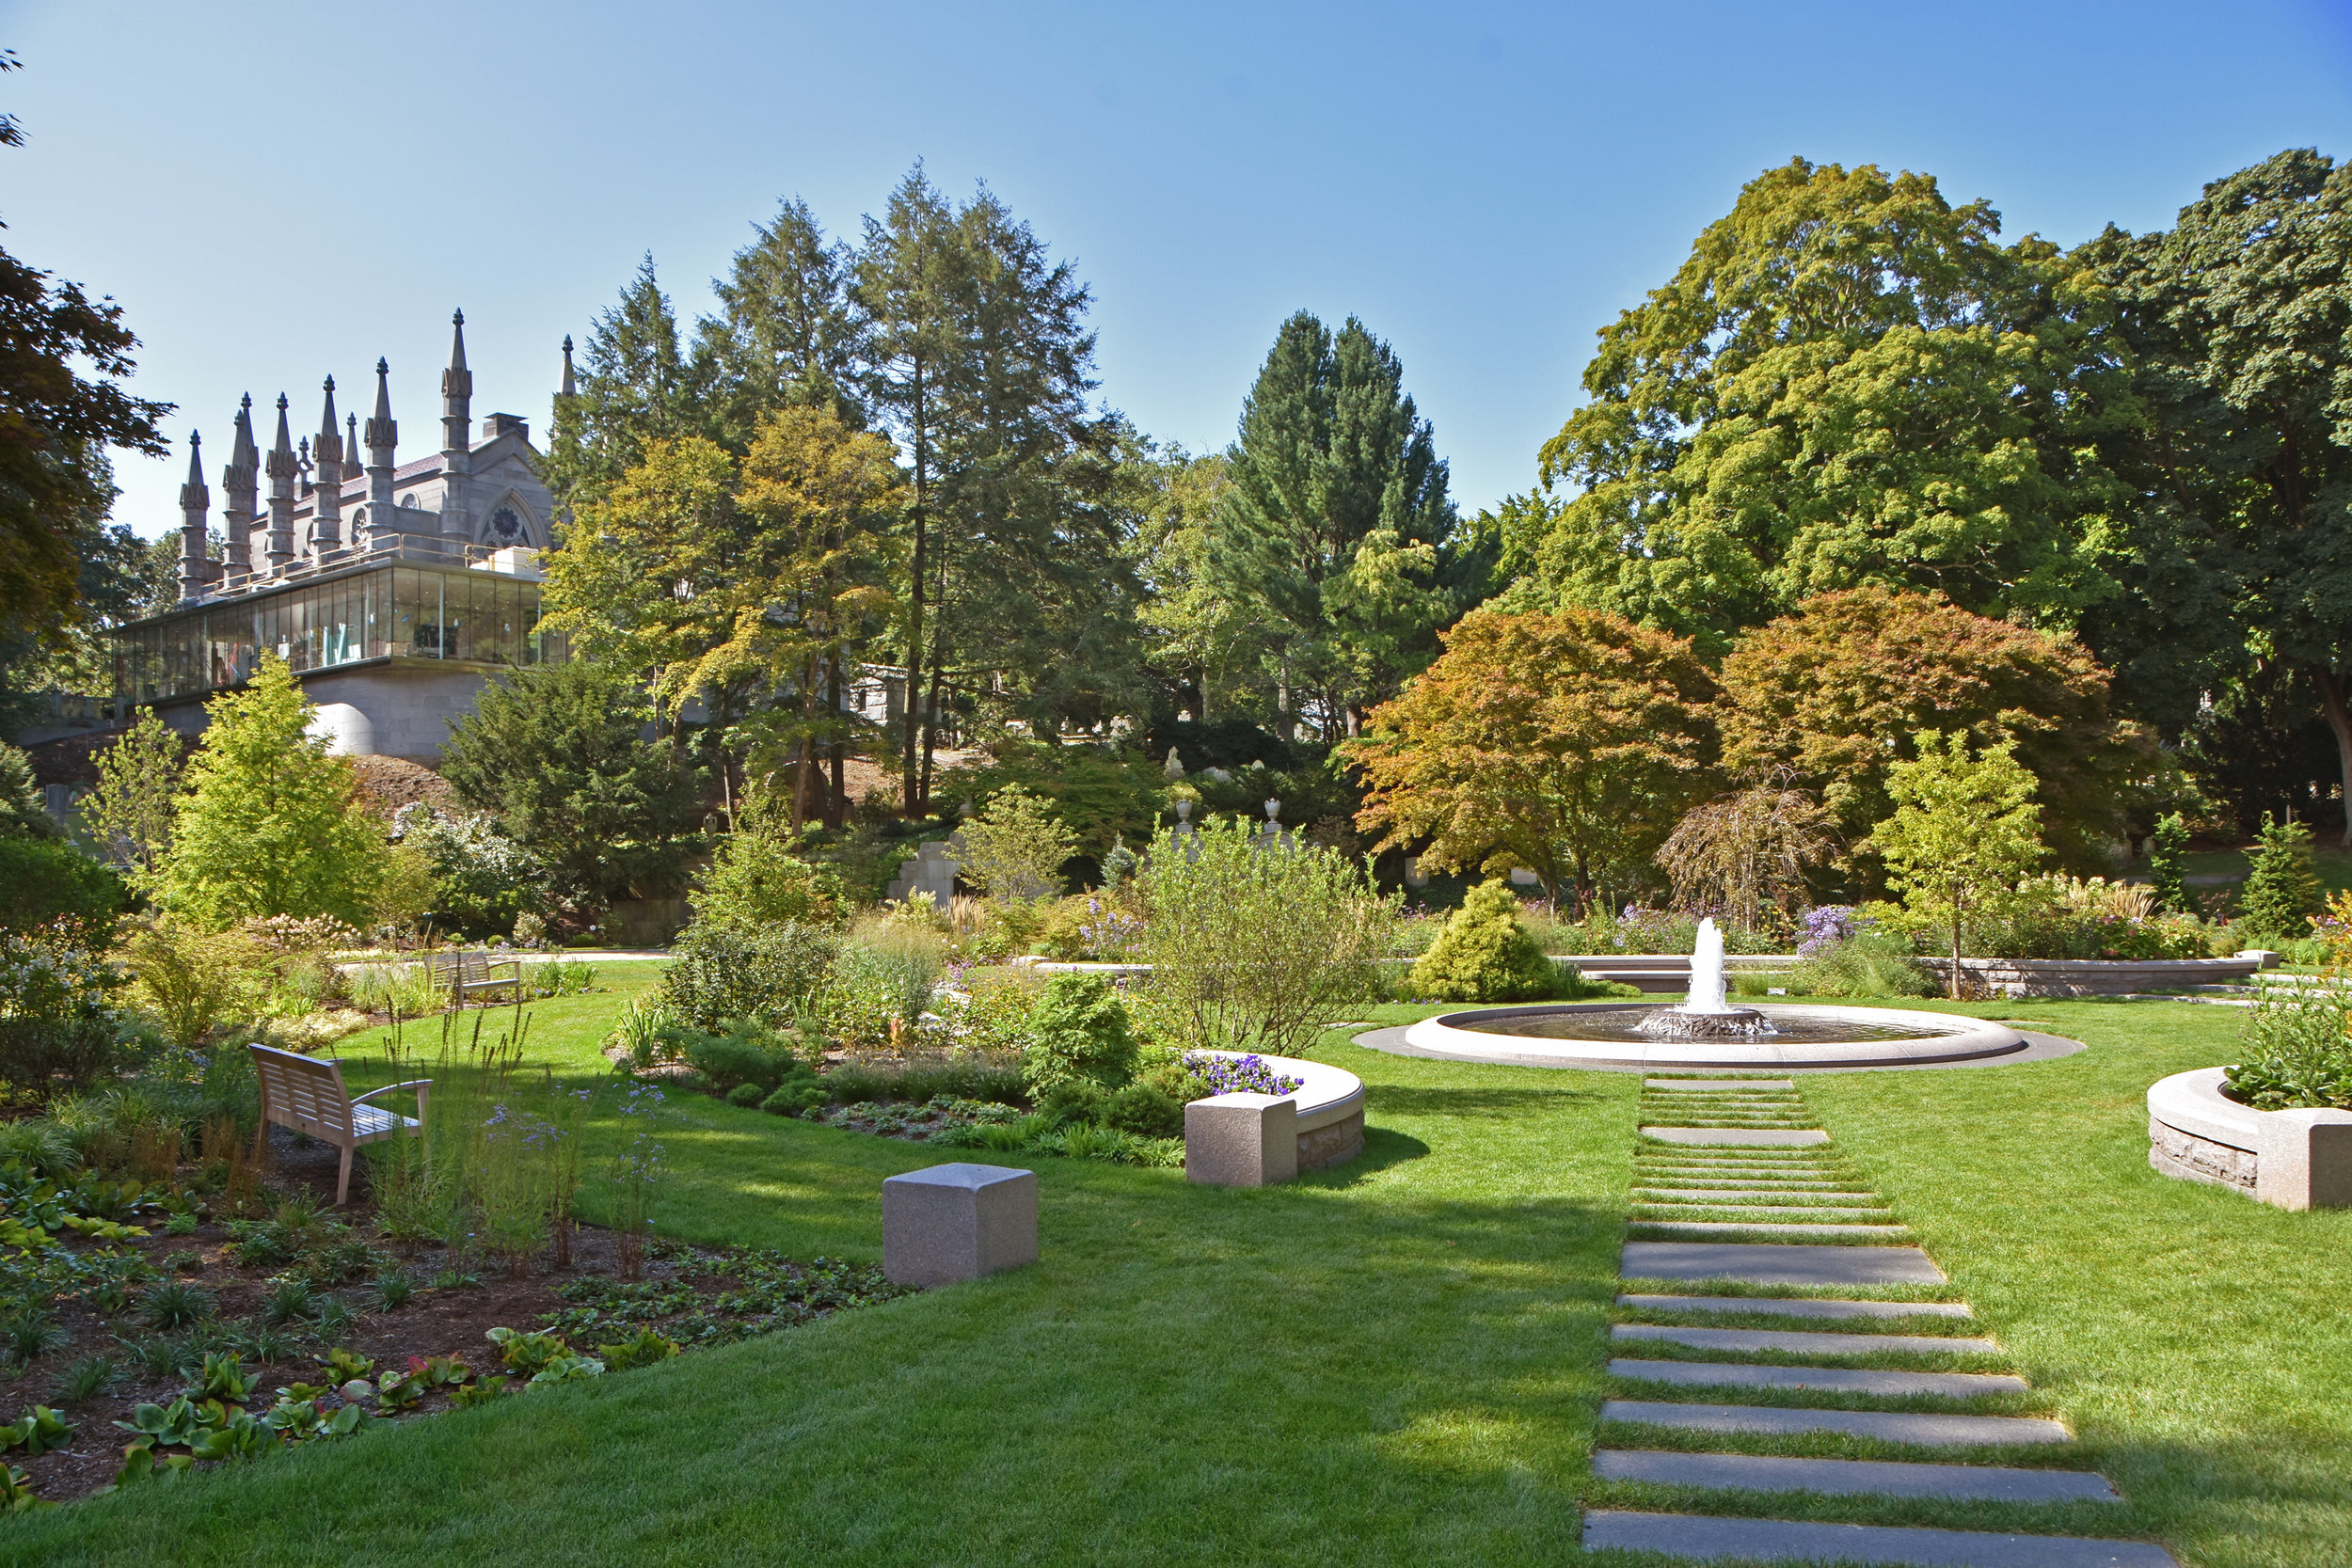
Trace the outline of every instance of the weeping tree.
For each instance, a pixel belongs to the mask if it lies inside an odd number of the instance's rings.
[[[1833,861],[1839,849],[1832,817],[1811,795],[1782,781],[1763,783],[1722,796],[1692,810],[1681,820],[1654,857],[1670,878],[1677,902],[1687,907],[1713,907],[1742,928],[1756,928],[1767,908],[1776,909],[1786,921],[1807,895],[1807,873]]]

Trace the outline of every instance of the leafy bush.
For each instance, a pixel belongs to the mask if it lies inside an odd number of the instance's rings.
[[[1310,1044],[1331,1008],[1385,991],[1377,963],[1388,948],[1400,900],[1377,894],[1362,863],[1318,846],[1288,839],[1268,846],[1247,822],[1216,823],[1184,837],[1161,832],[1136,884],[1146,912],[1140,954],[1155,966],[1150,989],[1174,1021],[1174,1031],[1187,1048],[1253,1049],[1291,1054]]]
[[[273,973],[262,951],[246,932],[237,928],[215,932],[171,915],[138,924],[120,949],[132,979],[134,996],[156,1017],[169,1041],[185,1049],[195,1050],[221,1022],[249,1015],[258,1007]]]
[[[960,1053],[997,1053],[1022,1049],[1029,1037],[1032,1015],[1043,990],[1043,977],[1029,968],[956,966],[937,996],[937,1008],[945,1020],[953,1049]]]
[[[1025,1086],[1020,1070],[977,1058],[887,1067],[852,1063],[836,1066],[824,1075],[823,1083],[834,1103],[848,1104],[869,1101],[925,1102],[938,1097],[986,1101],[1009,1101],[1025,1097]]]
[[[1030,1019],[1030,1039],[1023,1054],[1024,1075],[1033,1093],[1041,1093],[1073,1079],[1088,1080],[1105,1088],[1119,1087],[1133,1074],[1136,1045],[1124,1005],[1100,975],[1063,974],[1050,980]]]
[[[1519,921],[1519,904],[1505,881],[1497,879],[1473,889],[1447,923],[1433,947],[1413,965],[1408,983],[1414,996],[1452,1002],[1515,1002],[1551,998],[1563,990],[1559,970]]]
[[[679,936],[661,983],[661,996],[681,1020],[706,1029],[715,1029],[730,1019],[748,1019],[778,1029],[808,1011],[826,987],[840,953],[840,942],[832,933],[803,925],[782,925],[755,932],[709,927],[698,921]]]
[[[2162,913],[2191,914],[2197,912],[2186,889],[2184,874],[2184,858],[2190,836],[2181,813],[2175,811],[2158,819],[2151,835],[2148,852],[2148,876],[2155,911]]]
[[[2243,1061],[2225,1069],[2225,1082],[2231,1096],[2264,1111],[2295,1108],[2352,1108],[2352,996],[2332,986],[2269,986],[2248,1013],[2242,1034],[2246,1048]]]
[[[499,830],[493,818],[480,815],[450,815],[421,801],[402,807],[393,816],[391,839],[422,854],[433,877],[431,914],[437,925],[472,941],[511,934],[519,916],[544,908],[549,897],[549,872],[538,857]]]
[[[1912,941],[1900,934],[1879,929],[1868,919],[1855,919],[1843,935],[1811,938],[1800,950],[1803,955],[1788,978],[1789,990],[1798,994],[1847,998],[1926,997],[1936,990],[1932,979],[1915,958]]]
[[[842,944],[818,1005],[825,1029],[843,1044],[854,1047],[880,1047],[894,1040],[893,1024],[902,1028],[916,1023],[930,1007],[931,993],[941,974],[943,942],[928,926],[890,919],[868,927],[855,939]]]
[[[765,822],[719,838],[710,865],[697,879],[693,898],[697,921],[721,928],[753,931],[786,923],[828,927],[837,923],[844,903],[839,875],[801,860],[779,827]]]
[[[1153,1138],[1181,1135],[1184,1127],[1184,1102],[1155,1084],[1136,1079],[1119,1089],[1107,1098],[1102,1119],[1108,1126],[1141,1137]]]
[[[2265,812],[2255,847],[2249,853],[2250,869],[2240,896],[2240,921],[2249,931],[2287,939],[2309,936],[2312,918],[2324,912],[2324,894],[2312,861],[2312,843],[2308,828],[2300,822],[2278,823]]]
[[[63,840],[43,838],[0,837],[0,932],[26,932],[63,919],[99,928],[109,927],[129,905],[129,890],[115,871]]]
[[[124,976],[76,927],[59,924],[31,932],[0,934],[0,1078],[45,1095],[59,1085],[85,1087],[118,1068],[128,1024],[114,1004]]]

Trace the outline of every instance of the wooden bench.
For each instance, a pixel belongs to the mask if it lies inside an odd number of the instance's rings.
[[[315,1059],[253,1043],[249,1048],[260,1083],[262,1120],[257,1135],[257,1160],[265,1148],[269,1127],[275,1123],[337,1147],[342,1149],[335,1205],[345,1203],[355,1152],[359,1146],[398,1136],[413,1135],[421,1130],[431,1082],[423,1079],[392,1085],[352,1099],[344,1086],[339,1061]],[[414,1089],[418,1114],[413,1119],[366,1102],[379,1097]]]
[[[448,990],[454,1001],[463,1004],[471,994],[493,990],[520,989],[523,969],[520,958],[492,959],[487,953],[461,948],[425,953],[422,958],[433,986]],[[508,975],[494,975],[492,970],[512,970]]]

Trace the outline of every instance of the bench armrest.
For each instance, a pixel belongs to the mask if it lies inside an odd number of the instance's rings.
[[[355,1106],[382,1096],[406,1090],[418,1091],[421,1106],[424,1099],[424,1092],[430,1089],[432,1080],[416,1080],[390,1085],[352,1098],[350,1103]]]

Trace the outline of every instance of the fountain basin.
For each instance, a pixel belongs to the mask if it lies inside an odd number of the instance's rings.
[[[1758,1005],[1756,1008],[1775,1033],[1756,1037],[1666,1038],[1642,1032],[1643,1022],[1668,1008],[1623,1001],[1480,1008],[1446,1014],[1410,1025],[1405,1043],[1432,1054],[1563,1067],[1692,1069],[1906,1066],[2004,1055],[2026,1050],[2026,1037],[2002,1023],[1912,1009],[1820,1005]]]

